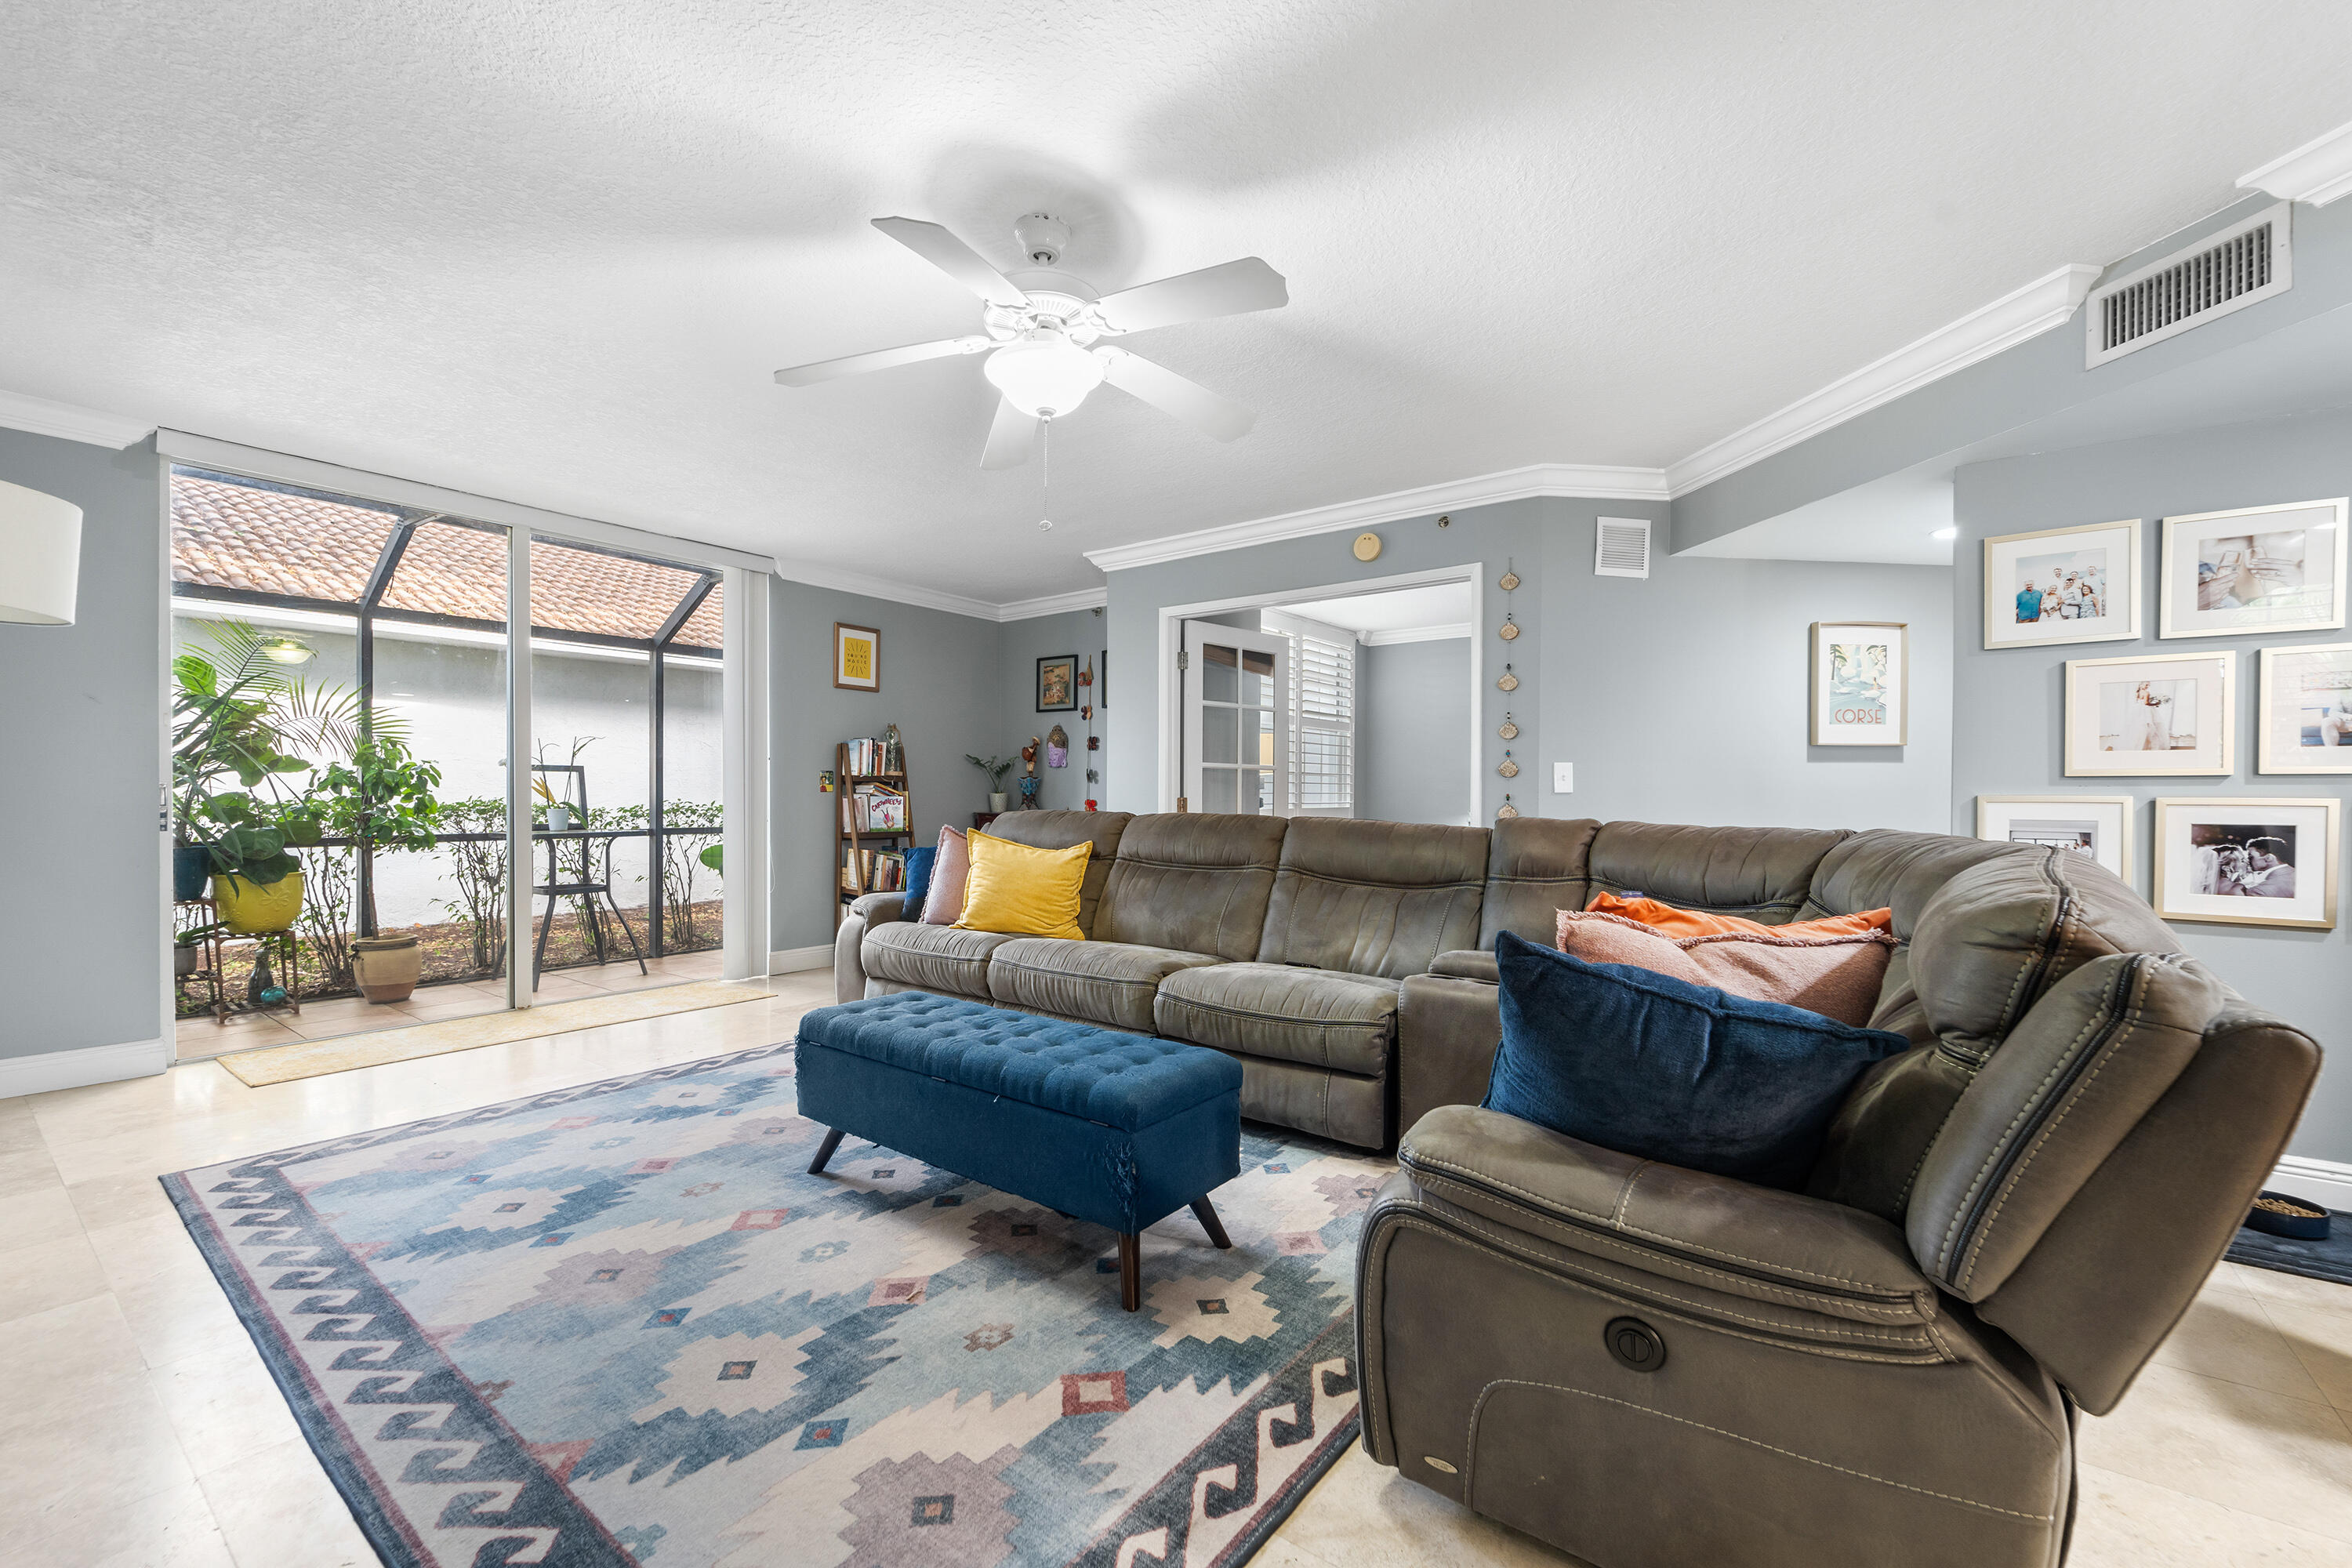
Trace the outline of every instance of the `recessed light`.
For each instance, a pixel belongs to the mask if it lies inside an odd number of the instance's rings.
[[[1956,539],[1958,531],[1956,526],[1941,528],[1931,532],[1931,538],[1937,541],[1948,541]]]

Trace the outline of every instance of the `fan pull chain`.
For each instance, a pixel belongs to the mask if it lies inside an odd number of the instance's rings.
[[[1054,525],[1050,517],[1050,434],[1052,419],[1041,419],[1041,463],[1043,477],[1043,498],[1041,505],[1041,517],[1038,527],[1041,531],[1050,531]]]

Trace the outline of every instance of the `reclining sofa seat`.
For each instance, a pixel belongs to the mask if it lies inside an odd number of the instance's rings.
[[[1496,1037],[1491,952],[1447,955],[1402,989],[1402,1167],[1371,1207],[1360,1242],[1358,1316],[1369,1452],[1417,1481],[1606,1568],[1707,1561],[1769,1564],[1832,1562],[2047,1565],[2063,1560],[2074,1503],[2074,1408],[2110,1411],[2204,1280],[2285,1142],[2318,1069],[2310,1038],[2247,1004],[2185,953],[2143,900],[2095,864],[2063,851],[1909,833],[1830,834],[1524,822],[1495,830],[1485,939],[1506,928],[1539,941],[1579,889],[1633,889],[1773,922],[1890,906],[1898,940],[1873,1022],[1919,1042],[1866,1074],[1841,1110],[1806,1193],[1785,1193],[1621,1155],[1476,1107]]]
[[[896,893],[859,899],[835,938],[836,994],[844,1000],[913,988],[1216,1047],[1242,1059],[1244,1115],[1366,1147],[1385,1147],[1394,1141],[1392,1076],[1398,987],[1444,952],[1477,942],[1489,845],[1482,828],[1227,815],[1034,812],[998,816],[989,831],[1043,848],[1093,844],[1080,907],[1083,944],[908,923]]]

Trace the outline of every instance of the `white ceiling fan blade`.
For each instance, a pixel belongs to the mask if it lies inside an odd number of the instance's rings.
[[[1252,257],[1137,286],[1106,296],[1097,302],[1103,318],[1118,331],[1129,332],[1196,320],[1282,307],[1287,303],[1286,280],[1261,259]]]
[[[825,381],[951,355],[974,353],[996,345],[994,340],[982,334],[870,352],[780,370],[773,374],[777,384],[791,386],[802,386]]]
[[[1001,469],[1024,465],[1030,458],[1040,421],[1017,408],[1009,399],[1001,399],[989,435],[981,465],[983,469]]]
[[[1026,295],[965,243],[942,226],[920,220],[894,216],[872,219],[873,226],[916,252],[982,299],[996,305],[1018,308],[1026,303]]]
[[[1109,384],[1191,425],[1217,440],[1230,442],[1247,433],[1255,423],[1255,412],[1150,361],[1126,351],[1106,346],[1093,351],[1105,361]]]

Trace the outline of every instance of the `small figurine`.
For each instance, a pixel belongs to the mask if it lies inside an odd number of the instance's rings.
[[[1032,737],[1020,752],[1025,769],[1019,782],[1023,809],[1037,809],[1037,800],[1041,781],[1036,770],[1037,756],[1042,742],[1039,737]]]

